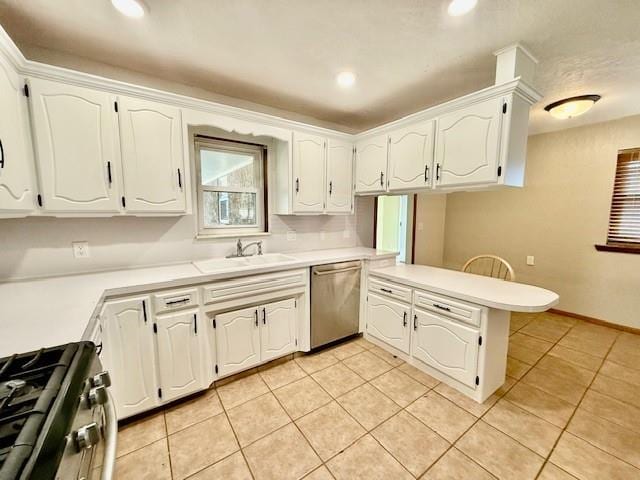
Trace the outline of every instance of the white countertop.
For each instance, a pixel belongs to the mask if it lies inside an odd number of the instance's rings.
[[[358,259],[382,259],[395,257],[396,253],[360,247],[292,253],[285,253],[296,260],[272,265],[244,267],[219,273],[203,274],[192,263],[55,277],[23,281],[0,283],[0,357],[79,340],[83,337],[85,330],[98,313],[105,298],[118,295],[133,294],[218,280],[245,275],[264,273]]]
[[[372,270],[368,273],[417,288],[422,289],[497,309],[521,312],[537,312],[544,311],[557,304],[560,296],[553,292],[539,287],[446,269],[419,265],[396,265]]]

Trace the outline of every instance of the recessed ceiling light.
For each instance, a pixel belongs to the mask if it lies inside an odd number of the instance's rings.
[[[477,0],[452,0],[448,7],[448,11],[449,15],[454,16],[460,16],[465,14],[471,11],[477,4]]]
[[[116,8],[119,12],[128,17],[135,18],[140,18],[144,16],[145,12],[145,8],[143,3],[139,0],[111,0],[112,5]]]
[[[583,95],[564,99],[550,104],[544,108],[554,117],[560,119],[566,119],[579,116],[585,113],[592,108],[595,103],[601,98],[600,95]]]
[[[336,80],[339,86],[343,88],[347,88],[351,87],[355,84],[356,78],[355,74],[349,71],[345,71],[338,74]]]

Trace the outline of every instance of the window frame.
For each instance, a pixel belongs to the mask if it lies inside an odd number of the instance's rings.
[[[197,200],[197,238],[205,238],[260,235],[268,234],[268,205],[267,146],[234,140],[223,139],[194,134],[194,159],[196,176]],[[256,187],[229,187],[207,186],[202,184],[201,150],[216,151],[249,155],[254,157],[254,178]],[[256,217],[257,223],[253,225],[227,225],[221,224],[215,227],[206,227],[204,220],[204,192],[233,193],[252,193],[256,195]],[[227,196],[227,206],[229,200]]]
[[[614,183],[611,196],[611,204],[608,221],[607,236],[606,244],[599,244],[595,245],[596,250],[601,251],[640,254],[640,232],[636,242],[634,232],[633,240],[626,242],[611,240],[612,228],[612,220],[615,215],[620,215],[620,206],[615,204],[623,202],[616,202],[616,195],[620,196],[618,181],[619,177],[624,174],[620,172],[621,164],[621,156],[631,154],[633,159],[633,155],[637,155],[640,160],[640,148],[627,149],[619,150],[616,160],[616,167],[614,177]],[[633,183],[640,180],[640,170],[636,179],[635,174],[631,180],[626,180],[626,183]]]

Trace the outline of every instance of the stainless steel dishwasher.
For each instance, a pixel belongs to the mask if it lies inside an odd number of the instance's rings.
[[[361,265],[361,261],[351,261],[312,267],[311,272],[311,349],[315,348],[349,336],[358,333],[359,327],[359,313]]]

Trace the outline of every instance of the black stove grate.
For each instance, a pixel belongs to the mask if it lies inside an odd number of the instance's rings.
[[[0,480],[18,478],[24,466],[33,453],[44,424],[78,349],[78,344],[69,344],[20,355],[14,355],[0,360]]]

